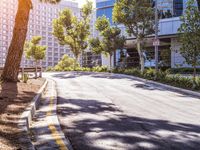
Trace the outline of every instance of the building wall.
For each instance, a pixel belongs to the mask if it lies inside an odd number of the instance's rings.
[[[39,0],[32,0],[33,4],[33,9],[31,10],[29,23],[29,27],[27,35],[27,40],[29,40],[34,36],[42,36],[41,46],[42,45],[43,45],[47,46],[46,57],[44,61],[42,63],[43,67],[53,66],[57,64],[57,63],[64,54],[72,55],[68,46],[60,46],[58,42],[54,37],[52,34],[52,23],[53,19],[57,18],[60,11],[64,9],[65,8],[69,8],[72,10],[73,14],[79,17],[80,13],[80,9],[78,7],[78,3],[67,1],[63,1],[60,3],[56,5],[47,4],[43,3],[40,3]],[[15,15],[16,15],[17,7],[18,0],[0,0],[0,67],[4,66],[5,61],[8,48],[12,37],[12,33],[14,25]],[[33,61],[28,60],[27,61],[23,55],[22,66],[34,66]]]
[[[186,4],[188,0],[158,0],[158,6],[160,22],[159,25],[159,35],[165,35],[176,34],[179,27],[181,23],[179,17],[181,15],[184,13],[184,9],[186,8]],[[115,0],[96,0],[97,12],[97,17],[105,15],[112,23],[112,14],[113,6],[115,2]],[[121,27],[123,33],[125,34],[125,28],[124,26],[120,26],[120,29]],[[128,36],[127,33],[126,35]]]
[[[102,64],[101,61],[101,55],[96,54],[92,53],[92,52],[89,45],[88,47],[82,54],[80,62],[81,62],[81,66],[85,67],[89,67],[100,66]],[[94,38],[98,37],[98,33],[95,26],[96,18],[96,10],[93,10],[92,15],[91,13],[90,29],[90,34],[89,38]]]
[[[186,7],[187,3],[188,0],[158,0],[159,19],[159,36],[163,36],[161,37],[167,36],[167,38],[171,38],[171,65],[173,68],[176,67],[190,67],[190,66],[186,64],[184,59],[179,52],[180,47],[180,43],[177,42],[177,38],[178,28],[180,27],[181,23],[179,16],[183,14]],[[97,17],[104,15],[112,21],[112,16],[109,15],[112,14],[111,10],[113,9],[113,5],[115,1],[116,0],[97,0]],[[123,35],[124,35],[129,39],[134,39],[134,37],[129,37],[124,26],[120,25]],[[127,45],[129,49],[130,47],[129,46]],[[153,45],[153,44],[154,43],[150,44]],[[105,62],[107,61],[102,61]]]
[[[171,41],[171,67],[174,68],[182,68],[187,67],[185,68],[190,67],[192,66],[190,65],[188,65],[185,60],[180,53],[180,50],[179,52],[181,45],[178,41],[177,38],[172,38]]]
[[[17,0],[0,0],[0,66],[1,68],[4,64],[6,59],[7,50],[11,40],[13,27],[14,26],[14,22],[16,10],[16,5],[15,1]]]
[[[104,55],[102,55],[102,66],[105,66],[110,67],[110,58],[108,54],[108,56]],[[111,63],[111,67],[115,66],[114,65],[114,58],[112,55]]]
[[[115,0],[98,0],[96,1],[97,15],[96,13],[97,18],[100,17],[104,15],[108,18],[111,24],[113,23],[112,20],[113,4],[114,6]]]

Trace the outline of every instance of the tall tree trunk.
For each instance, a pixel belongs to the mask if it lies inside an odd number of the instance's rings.
[[[109,54],[110,62],[110,70],[112,73],[112,54]]]
[[[42,68],[42,63],[40,59],[39,62],[40,70],[39,77],[42,78],[42,73],[43,69]]]
[[[13,35],[10,46],[8,50],[6,61],[2,76],[2,80],[7,81],[13,82],[17,82],[18,80],[18,75],[21,61],[23,53],[23,49],[26,38],[27,31],[28,29],[28,25],[30,10],[32,7],[32,5],[31,0],[18,0],[18,9],[15,20],[15,24],[13,32]]]
[[[194,65],[193,68],[193,89],[197,88],[196,87],[196,65]]]
[[[137,43],[137,50],[139,55],[140,61],[140,65],[141,73],[145,72],[144,71],[144,64],[145,62],[143,54],[141,50],[141,42],[138,38]]]
[[[36,59],[35,64],[35,79],[37,79],[38,75],[37,77],[38,71],[38,61]]]
[[[114,55],[113,60],[114,58],[114,63],[113,67],[115,68],[117,64],[116,59],[116,51],[114,51]]]
[[[75,57],[74,70],[74,72],[76,68],[78,63],[79,56],[75,56]]]

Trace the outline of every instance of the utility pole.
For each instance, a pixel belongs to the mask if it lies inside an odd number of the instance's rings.
[[[158,69],[158,47],[160,43],[158,37],[158,28],[159,24],[158,15],[158,0],[155,0],[155,37],[154,41],[155,51],[155,64],[156,74],[157,74],[159,70]]]

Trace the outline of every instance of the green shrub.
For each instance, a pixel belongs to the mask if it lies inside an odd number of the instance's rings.
[[[114,73],[119,73],[129,75],[131,75],[147,79],[151,80],[155,80],[159,82],[167,84],[178,87],[188,89],[194,89],[193,83],[193,79],[190,77],[184,77],[179,74],[171,75],[170,74],[170,70],[161,71],[161,70],[156,74],[155,69],[145,69],[144,73],[142,74],[139,69],[135,68],[131,69],[120,69],[118,68],[113,70]],[[196,79],[196,83],[195,90],[200,90],[200,77],[197,77]],[[156,79],[155,76],[155,74],[156,75]]]
[[[24,73],[22,76],[22,79],[23,83],[27,83],[29,79],[29,77],[28,73]]]
[[[200,88],[200,77],[197,77],[196,80],[196,89],[199,90]]]
[[[56,65],[53,70],[56,71],[62,71],[64,69],[58,65]]]
[[[82,71],[89,72],[91,71],[91,68],[84,67],[83,69],[82,67]]]
[[[140,71],[139,69],[134,68],[132,69],[127,69],[123,70],[123,73],[123,74],[137,76],[138,77],[142,77],[143,76]],[[118,72],[121,73],[122,73],[122,72]],[[122,71],[122,70],[121,69],[121,71]]]
[[[175,86],[188,89],[191,89],[193,85],[192,80],[192,79],[187,77],[183,77],[178,74],[169,76],[166,77],[164,82],[169,84]]]
[[[47,67],[45,71],[47,72],[52,71],[54,71],[54,68],[52,67]]]
[[[159,70],[159,72],[157,72],[157,75],[155,71],[156,79],[156,80],[163,81],[165,81],[167,76],[171,75],[170,74],[170,71],[168,70],[163,71]]]
[[[125,69],[123,68],[115,68],[111,71],[114,73],[124,73]]]
[[[95,66],[97,67],[93,67],[91,70],[91,71],[96,72],[107,72],[108,70],[109,69],[105,66]]]
[[[91,72],[89,71],[96,72],[108,72],[108,68],[105,66],[97,66],[92,68],[84,67],[80,67],[78,64],[74,69],[74,66],[68,67],[64,67],[64,68],[59,65],[57,65],[53,68],[47,70],[56,71],[82,71]]]
[[[172,68],[170,69],[171,73],[176,74],[193,74],[193,68]],[[200,68],[197,68],[197,73],[200,73]]]
[[[72,67],[65,67],[64,70],[61,71],[73,71],[75,69]]]
[[[155,78],[155,73],[156,75],[155,69],[150,68],[146,70],[145,70],[143,74],[144,78],[152,80],[156,79]]]
[[[76,59],[72,58],[65,54],[66,55],[63,55],[61,59],[58,63],[54,68],[55,71],[64,71],[65,69],[65,68],[77,66],[75,67],[79,66],[78,65],[75,60]]]

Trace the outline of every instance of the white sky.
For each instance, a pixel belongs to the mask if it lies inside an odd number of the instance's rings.
[[[72,0],[70,1],[74,1],[79,3],[79,7],[80,7],[87,2],[85,1],[87,0]],[[92,1],[94,6],[95,6],[95,0],[89,0]]]

